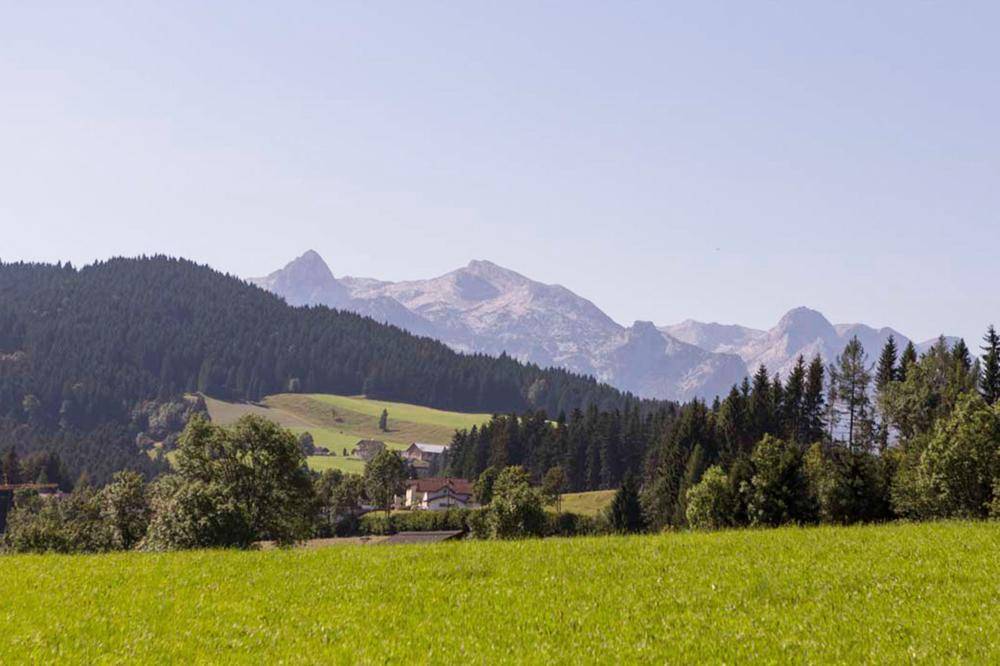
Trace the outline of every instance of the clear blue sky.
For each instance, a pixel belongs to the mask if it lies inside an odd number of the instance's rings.
[[[805,303],[836,320],[891,325],[919,339],[946,330],[977,342],[988,322],[1000,319],[1000,5],[994,2],[453,3],[103,3],[100,10],[48,3],[7,3],[0,21],[0,259],[86,262],[110,256],[161,253],[185,256],[243,276],[266,273],[310,247],[324,255],[336,273],[399,279],[433,276],[477,258],[490,259],[546,282],[558,282],[591,299],[624,324],[640,318],[667,324],[689,317],[768,327],[788,308]]]

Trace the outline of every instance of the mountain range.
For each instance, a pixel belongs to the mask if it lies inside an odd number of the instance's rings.
[[[833,324],[819,312],[803,307],[792,309],[771,330],[693,321],[659,327],[648,321],[637,321],[626,327],[614,321],[595,304],[560,285],[543,284],[491,262],[479,260],[433,279],[391,282],[370,278],[336,277],[319,254],[310,250],[278,271],[249,281],[285,299],[291,305],[324,305],[361,314],[440,341],[459,351],[508,355],[543,367],[554,366],[593,376],[616,387],[644,397],[681,400],[721,396],[760,365],[786,376],[800,354],[810,358],[817,354],[832,361],[855,335],[873,358],[891,334],[902,347],[910,340],[895,329],[857,324]]]

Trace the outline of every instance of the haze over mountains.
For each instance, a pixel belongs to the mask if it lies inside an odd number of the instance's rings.
[[[711,398],[726,393],[761,363],[785,376],[800,354],[832,360],[856,334],[873,360],[891,333],[902,347],[909,341],[907,337],[891,328],[875,328],[862,324],[832,324],[819,312],[802,307],[791,310],[770,330],[692,321],[661,327],[640,320],[627,327],[618,324],[590,301],[561,286],[543,284],[487,261],[475,261],[437,278],[392,283],[371,278],[342,277],[338,279],[317,252],[309,251],[283,268],[251,282],[284,298],[290,305],[325,305],[362,314],[418,334],[435,338],[460,351],[507,355],[543,366],[556,366],[595,376],[599,380],[644,397],[686,400],[696,397]]]

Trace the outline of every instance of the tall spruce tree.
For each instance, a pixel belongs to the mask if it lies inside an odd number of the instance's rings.
[[[804,411],[804,403],[806,384],[806,369],[804,357],[800,355],[797,360],[795,365],[790,373],[784,389],[783,400],[783,419],[787,435],[790,440],[802,444],[807,444]]]
[[[779,374],[775,373],[772,379],[770,413],[770,427],[769,432],[782,433],[786,427],[784,408],[785,396],[785,390],[784,385]]]
[[[773,412],[772,383],[766,367],[762,363],[754,375],[750,395],[749,405],[752,433],[755,441],[771,431],[773,423]]]
[[[869,443],[868,438],[873,431],[871,420],[869,389],[871,377],[864,348],[856,335],[848,343],[842,354],[838,356],[835,364],[831,365],[831,384],[835,389],[836,403],[847,420],[847,444],[853,450],[866,447]]]
[[[883,348],[879,358],[875,375],[876,401],[880,417],[877,429],[877,438],[880,450],[884,451],[888,445],[890,430],[890,421],[887,411],[890,387],[899,380],[900,370],[897,364],[898,351],[894,337],[890,335]]]
[[[890,383],[897,380],[898,376],[897,359],[898,361],[898,351],[894,336],[890,335],[883,348],[878,363],[875,378],[876,388],[880,391],[884,390]]]
[[[824,396],[825,367],[821,357],[817,354],[810,363],[807,372],[805,394],[803,400],[804,435],[807,442],[814,443],[822,441],[825,434],[825,428],[824,415],[825,411]]]
[[[913,342],[909,341],[900,357],[897,376],[899,381],[905,381],[909,367],[918,361],[918,356],[916,348]]]
[[[956,368],[958,372],[968,372],[973,367],[973,361],[970,350],[964,340],[960,338],[954,345],[952,349],[952,354],[956,364]]]
[[[626,473],[620,486],[607,510],[607,517],[612,529],[621,533],[632,533],[642,531],[645,527],[645,522],[639,497],[639,488],[634,476],[630,473]]]
[[[979,383],[982,396],[988,404],[995,405],[1000,399],[1000,338],[994,326],[990,325],[984,339],[981,374]]]

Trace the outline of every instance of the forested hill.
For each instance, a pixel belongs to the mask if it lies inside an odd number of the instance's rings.
[[[0,264],[0,417],[9,442],[11,428],[29,429],[60,441],[70,433],[90,433],[106,426],[127,424],[134,407],[143,400],[166,399],[192,390],[232,399],[256,399],[272,392],[295,391],[359,394],[453,410],[504,412],[543,409],[552,415],[593,404],[604,410],[623,406],[631,397],[591,379],[563,371],[524,365],[510,358],[458,354],[444,345],[359,316],[322,307],[292,308],[276,297],[238,279],[185,260],[157,257],[112,260],[77,269],[68,265]]]

